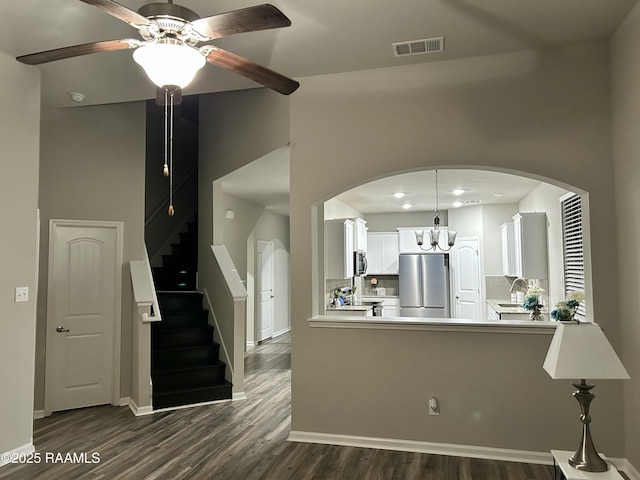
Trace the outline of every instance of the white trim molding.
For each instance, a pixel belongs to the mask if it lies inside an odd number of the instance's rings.
[[[288,440],[294,442],[315,443],[378,449],[421,453],[497,460],[548,465],[553,465],[553,459],[550,452],[535,452],[518,450],[430,442],[359,436],[319,433],[313,432],[291,431]]]
[[[2,454],[0,457],[0,467],[12,463],[10,459],[22,455],[27,455],[35,452],[35,448],[33,443],[28,443],[7,452],[0,452]],[[9,461],[6,460],[9,459]]]
[[[243,391],[241,392],[236,392],[232,393],[232,401],[236,401],[245,400],[247,399],[246,393]]]
[[[546,452],[540,452],[475,446],[395,439],[299,431],[291,431],[287,440],[293,442],[312,443],[400,451],[473,458],[534,464],[553,465],[553,458],[550,451]],[[624,472],[632,480],[640,480],[640,474],[626,458],[607,458],[620,470]]]
[[[139,407],[133,398],[129,398],[128,403],[129,408],[135,416],[140,416],[149,415],[154,413],[153,407],[149,405],[150,406]]]
[[[44,410],[34,410],[33,415],[33,420],[35,420],[45,418],[45,414]]]

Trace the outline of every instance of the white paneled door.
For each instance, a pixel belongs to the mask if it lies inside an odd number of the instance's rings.
[[[458,239],[452,251],[453,270],[452,274],[454,289],[454,317],[457,318],[480,320],[481,316],[480,273],[478,246],[479,243],[477,238],[469,238],[467,239]]]
[[[122,253],[122,224],[117,222],[90,222],[51,220],[50,231],[46,353],[46,412],[56,411],[119,402],[120,301]]]
[[[275,306],[274,297],[274,242],[258,241],[257,246],[258,259],[257,260],[258,270],[257,274],[258,282],[258,316],[257,320],[258,326],[258,336],[257,340],[261,341],[272,337],[273,333],[274,313]]]

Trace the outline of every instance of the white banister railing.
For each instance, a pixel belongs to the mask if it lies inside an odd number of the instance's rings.
[[[143,322],[161,321],[162,320],[153,279],[149,258],[145,248],[145,259],[130,261],[130,266],[134,299],[134,303],[138,306],[151,306],[149,314],[142,317]]]
[[[207,267],[199,279],[202,288],[215,325],[216,339],[221,344],[224,360],[227,365],[229,377],[226,378],[233,384],[233,396],[235,400],[245,398],[244,389],[244,351],[245,339],[246,303],[247,293],[242,281],[225,246],[211,246],[212,255],[205,259]]]
[[[148,256],[145,249],[145,259],[129,261],[133,295],[133,316],[132,389],[130,407],[136,416],[153,413],[152,398],[151,361],[151,330],[150,326],[152,322],[161,321],[161,317]]]

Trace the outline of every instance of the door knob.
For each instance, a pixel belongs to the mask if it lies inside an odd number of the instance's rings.
[[[71,330],[67,329],[66,330],[63,326],[59,326],[57,327],[56,328],[56,332],[61,333],[69,332]]]

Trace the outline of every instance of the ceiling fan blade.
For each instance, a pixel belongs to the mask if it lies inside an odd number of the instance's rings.
[[[299,82],[284,76],[278,73],[261,66],[249,60],[237,55],[216,47],[212,47],[211,51],[206,57],[208,62],[234,72],[261,84],[282,94],[288,95],[294,92],[299,86]]]
[[[85,3],[93,6],[118,19],[127,23],[136,28],[143,26],[149,26],[153,24],[145,17],[111,0],[79,0]]]
[[[59,48],[41,52],[16,57],[16,60],[29,65],[37,65],[63,59],[95,53],[120,50],[134,48],[140,44],[139,40],[127,39],[121,40],[113,40],[89,43],[66,47]]]
[[[265,4],[255,6],[236,10],[200,19],[192,22],[191,25],[198,33],[211,39],[219,38],[235,34],[290,26],[291,22],[280,10],[272,5]]]

